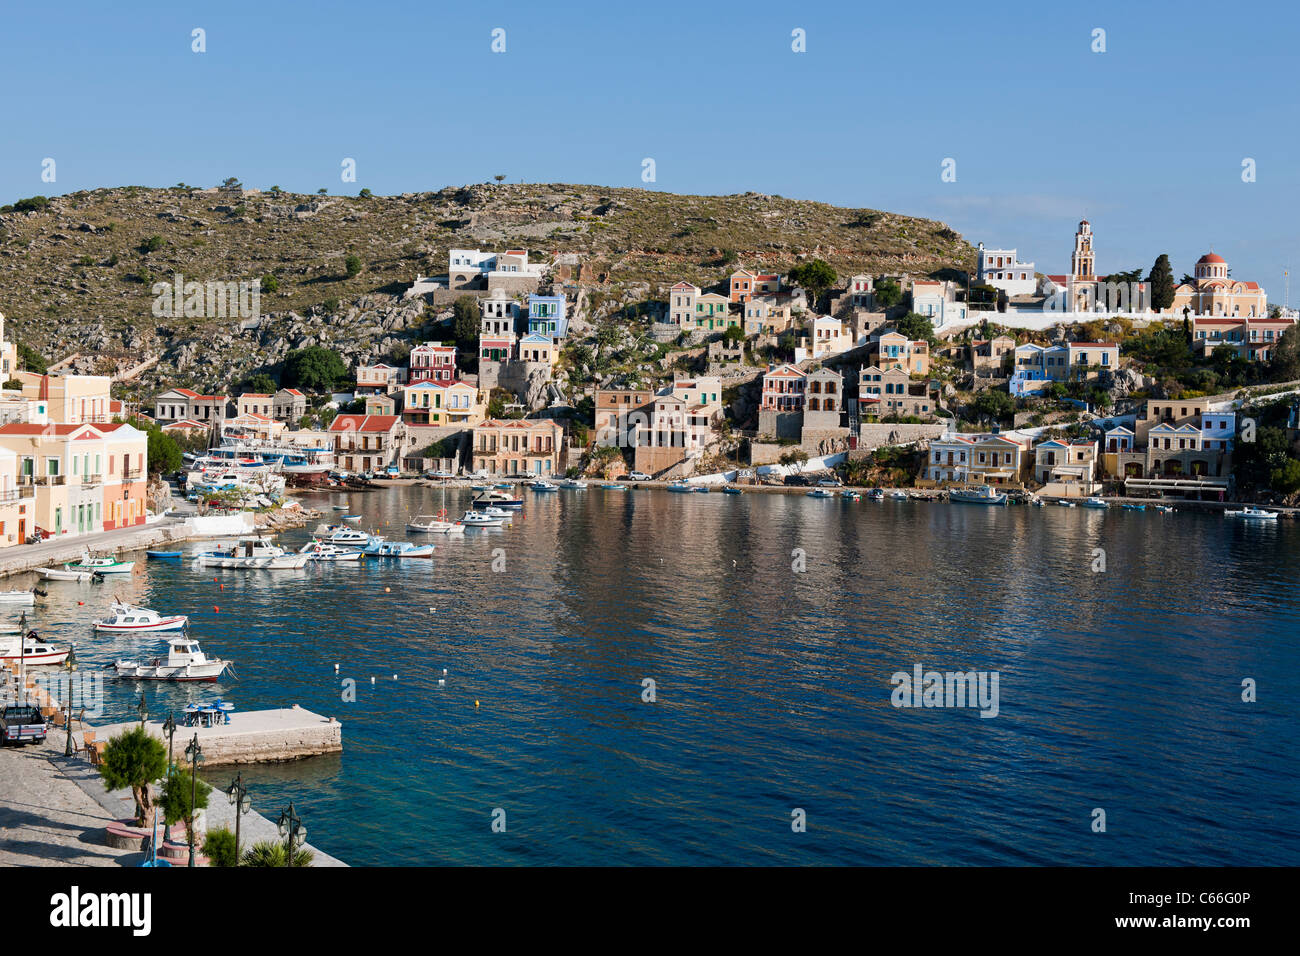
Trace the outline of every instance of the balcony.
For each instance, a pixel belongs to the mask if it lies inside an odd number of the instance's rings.
[[[94,474],[83,474],[81,477],[81,484],[84,486],[88,486],[99,485],[103,483],[103,475],[96,473]]]
[[[142,469],[136,469],[128,468],[123,470],[121,479],[124,483],[142,479],[144,476]]]
[[[12,490],[0,491],[0,504],[12,503],[23,500],[29,500],[34,498],[34,492],[26,488],[20,487]]]

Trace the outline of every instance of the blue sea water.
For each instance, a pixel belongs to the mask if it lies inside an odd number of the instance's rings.
[[[1296,757],[1300,527],[1248,525],[1213,516],[812,499],[789,495],[677,495],[642,489],[615,493],[595,488],[528,497],[524,513],[506,530],[470,530],[463,541],[439,541],[433,562],[376,562],[275,573],[219,571],[140,559],[137,573],[96,588],[55,582],[37,615],[44,636],[75,640],[83,667],[154,652],[153,638],[95,637],[88,624],[106,611],[111,595],[194,618],[192,633],[209,653],[235,659],[238,680],[178,687],[109,683],[108,718],[129,718],[143,689],[153,713],[220,696],[247,710],[296,704],[343,721],[344,753],[289,764],[242,768],[257,810],[273,818],[292,799],[316,846],[352,864],[672,864],[1295,865],[1300,862],[1300,792]],[[984,719],[972,708],[901,708],[891,705],[891,674],[923,669],[999,672],[999,714]],[[366,525],[402,538],[406,516],[440,506],[437,491],[392,489],[351,496]],[[207,779],[224,787],[235,770],[213,767]],[[1257,681],[1257,702],[1242,702],[1244,679]],[[356,680],[356,702],[343,702],[345,678]],[[446,507],[465,507],[469,493],[451,492]],[[1094,809],[1105,810],[1106,832],[1093,832]],[[806,814],[806,832],[791,828],[796,808]],[[505,832],[492,830],[495,810],[504,811]],[[646,679],[654,681],[655,702],[643,701]],[[325,509],[345,498],[317,495]]]

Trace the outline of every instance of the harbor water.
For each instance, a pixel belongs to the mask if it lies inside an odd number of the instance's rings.
[[[297,705],[343,721],[343,754],[241,769],[257,810],[274,820],[291,799],[314,844],[353,865],[522,864],[1300,865],[1300,784],[1295,756],[1299,620],[1300,528],[1199,515],[806,498],[801,495],[679,495],[660,490],[605,491],[593,484],[587,491],[523,492],[525,508],[506,529],[470,529],[462,540],[406,534],[406,518],[440,508],[440,492],[420,487],[303,498],[323,511],[347,503],[368,530],[437,544],[434,560],[374,560],[280,572],[204,571],[192,562],[147,562],[98,586],[46,581],[33,617],[42,637],[74,642],[82,669],[160,653],[164,636],[96,636],[90,626],[114,597],[192,618],[191,634],[209,655],[234,659],[236,676],[214,684],[170,685],[107,681],[104,723],[132,717],[142,692],[153,716],[219,697],[247,710]],[[997,673],[996,717],[970,706],[896,707],[894,674],[922,671]],[[211,768],[207,780],[224,788],[235,769]],[[451,491],[447,510],[467,508],[469,491]],[[280,538],[295,549],[308,539],[305,529]]]

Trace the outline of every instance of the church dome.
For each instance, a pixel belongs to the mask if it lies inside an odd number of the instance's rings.
[[[1214,253],[1208,253],[1200,258],[1197,264],[1226,264],[1226,260]]]

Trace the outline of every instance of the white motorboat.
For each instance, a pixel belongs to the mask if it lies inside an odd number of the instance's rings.
[[[362,551],[352,548],[347,548],[319,541],[310,541],[299,550],[298,554],[305,554],[314,562],[351,562],[359,561],[362,556]]]
[[[326,543],[338,545],[356,545],[362,547],[368,546],[375,539],[373,535],[359,529],[337,525],[331,525],[321,524],[312,533],[312,537]]]
[[[406,523],[406,530],[413,532],[448,534],[464,534],[464,523],[448,519],[445,510],[436,515],[418,515]]]
[[[134,566],[134,561],[123,562],[109,556],[93,557],[87,552],[83,556],[80,561],[65,565],[67,570],[82,571],[91,571],[103,574],[114,573],[130,573]]]
[[[1247,506],[1237,511],[1224,511],[1224,518],[1237,518],[1247,520],[1275,520],[1280,516],[1278,512],[1269,511],[1251,506]]]
[[[989,505],[1005,505],[1009,502],[1007,494],[998,492],[989,485],[983,485],[970,488],[953,489],[949,496],[950,501],[956,503],[965,503]]]
[[[504,524],[506,519],[498,515],[490,514],[485,511],[469,510],[463,515],[461,521],[466,528],[477,527],[498,527]]]
[[[904,491],[896,489],[888,493],[888,497],[895,500],[909,500],[909,495]]]
[[[1081,504],[1082,507],[1087,508],[1101,510],[1107,510],[1110,504],[1101,497],[1092,496],[1085,499]]]
[[[404,558],[432,558],[435,550],[433,544],[418,545],[411,542],[378,540],[362,552],[369,557]]]
[[[35,631],[31,630],[25,635],[0,635],[0,660],[20,660],[27,665],[61,665],[69,655],[69,648],[59,648],[40,639]]]
[[[225,660],[208,658],[193,639],[182,637],[170,638],[166,659],[154,658],[150,663],[122,660],[117,661],[113,668],[116,676],[122,679],[184,681],[216,681],[232,662]]]
[[[72,570],[68,568],[36,568],[35,572],[46,580],[63,581],[73,581],[81,583],[101,582],[103,578],[102,572],[96,571],[90,571]]]
[[[112,615],[94,623],[94,630],[121,633],[148,632],[183,630],[188,626],[188,617],[184,615],[164,616],[151,609],[114,601],[111,607]]]
[[[567,489],[584,490],[588,488],[588,483],[584,480],[575,478],[560,480],[559,487]]]
[[[258,537],[241,540],[229,549],[200,553],[197,559],[199,566],[232,569],[257,569],[272,570],[301,569],[311,560],[307,554],[290,554],[266,538]]]
[[[549,492],[559,490],[556,485],[545,479],[538,479],[529,483],[528,486],[531,490],[538,492]]]
[[[34,605],[35,597],[34,591],[30,590],[8,590],[4,591],[0,591],[0,604],[30,606]]]

